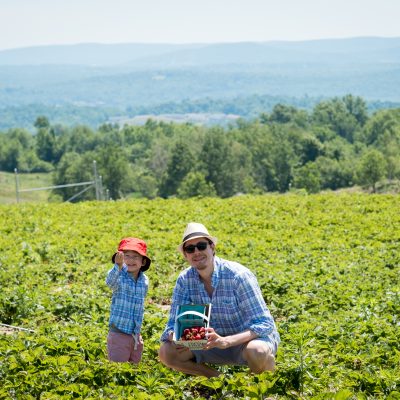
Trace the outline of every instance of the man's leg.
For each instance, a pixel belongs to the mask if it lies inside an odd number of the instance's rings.
[[[245,360],[246,360],[251,371],[256,374],[259,374],[265,371],[274,371],[275,367],[275,358],[271,348],[268,343],[260,340],[252,340],[244,347],[242,355]]]
[[[161,346],[159,352],[159,357],[162,363],[168,367],[187,374],[203,376],[210,377],[217,377],[220,373],[216,370],[203,364],[195,362],[193,353],[189,349],[185,348],[177,348],[173,343],[169,342],[164,342]]]

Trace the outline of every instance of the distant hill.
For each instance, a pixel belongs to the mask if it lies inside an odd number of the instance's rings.
[[[159,68],[172,67],[237,64],[256,64],[331,63],[396,63],[400,63],[400,38],[392,38],[362,37],[360,38],[316,40],[308,41],[297,41],[246,42],[232,43],[206,44],[88,44],[45,46],[11,49],[0,51],[0,65],[76,65],[102,67],[119,66],[154,67]]]
[[[32,47],[11,49],[0,51],[0,65],[70,65],[93,66],[116,66],[151,56],[158,56],[178,50],[183,50],[187,48],[193,49],[200,46],[194,45],[154,44],[106,44],[84,43],[86,44],[66,45],[38,46]]]
[[[362,97],[369,102],[398,105],[400,101],[400,38],[365,38],[357,38],[288,42],[280,41],[253,43],[187,44],[183,45],[165,44],[85,44],[23,48],[0,51],[0,130],[15,126],[32,126],[36,113],[46,113],[52,122],[60,122],[100,124],[109,121],[114,117],[133,118],[141,110],[146,114],[155,114],[155,109],[164,114],[192,113],[194,107],[201,113],[227,113],[233,113],[243,117],[255,114],[243,105],[243,99],[258,97],[267,99],[270,106],[274,100],[294,104],[300,99],[309,99],[305,106],[311,107],[317,99],[353,94]],[[238,113],[232,102],[240,99],[242,110],[246,109],[245,115]]]

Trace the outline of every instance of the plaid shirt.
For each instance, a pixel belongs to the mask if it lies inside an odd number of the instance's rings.
[[[117,264],[109,271],[106,280],[106,284],[113,290],[112,298],[109,325],[110,328],[116,328],[122,332],[128,334],[139,334],[140,332],[143,319],[144,307],[144,300],[148,290],[148,286],[149,282],[147,276],[141,271],[136,282],[127,271],[125,264],[120,271]]]
[[[196,269],[190,266],[180,274],[175,285],[169,319],[166,327],[161,337],[161,341],[167,341],[169,332],[173,331],[174,327],[177,306],[187,304],[212,304],[209,324],[220,336],[227,336],[239,333],[249,329],[254,332],[260,337],[272,342],[277,346],[280,340],[274,321],[265,303],[256,278],[250,270],[238,263],[225,260],[215,257],[211,284],[214,290],[211,299],[208,295]]]

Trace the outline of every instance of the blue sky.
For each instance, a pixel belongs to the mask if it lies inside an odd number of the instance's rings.
[[[363,36],[400,37],[400,0],[0,0],[0,50],[5,49],[40,45],[86,43],[200,43],[287,40],[308,40],[326,38],[338,38]]]

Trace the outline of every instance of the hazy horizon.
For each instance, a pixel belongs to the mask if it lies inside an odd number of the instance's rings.
[[[201,4],[188,0],[171,0],[167,2],[160,0],[149,0],[145,2],[137,0],[58,0],[38,0],[34,2],[27,0],[0,0],[0,50],[57,45],[94,44],[124,44],[128,43],[149,44],[199,44],[284,41],[301,41],[366,37],[378,37],[389,38],[400,37],[400,25],[397,20],[400,13],[400,2],[396,0],[339,0],[332,2],[325,0],[304,0],[300,2],[293,0],[283,0],[278,3],[266,0],[220,0],[216,2],[212,0],[204,0]]]

